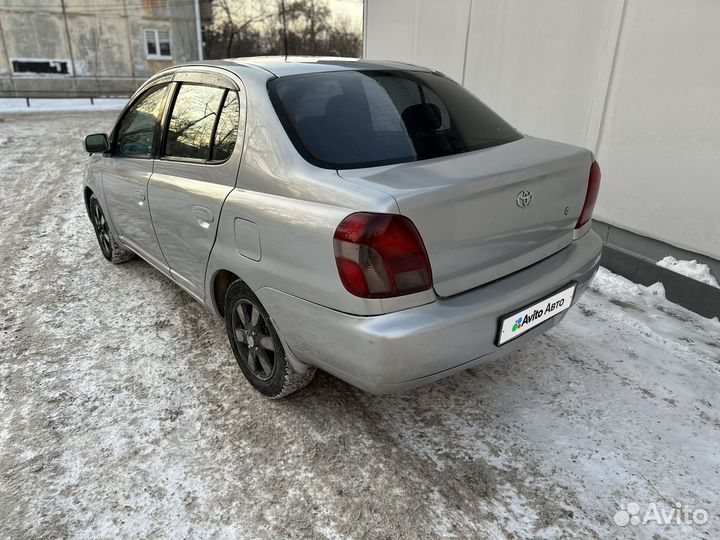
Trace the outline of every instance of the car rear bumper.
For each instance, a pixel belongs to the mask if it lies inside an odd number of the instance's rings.
[[[287,345],[298,360],[325,370],[350,383],[372,393],[386,393],[405,389],[439,379],[461,370],[492,361],[521,347],[559,322],[567,311],[543,323],[499,348],[495,343],[500,318],[553,293],[572,281],[578,282],[573,303],[583,294],[598,267],[603,242],[591,231],[564,249],[540,262],[506,277],[464,293],[405,310],[376,316],[357,316],[335,311],[270,288],[262,288],[256,292],[273,319]]]

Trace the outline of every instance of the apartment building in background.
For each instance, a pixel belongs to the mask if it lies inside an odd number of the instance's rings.
[[[199,56],[197,22],[199,17],[201,27],[209,24],[212,16],[211,0],[0,0],[0,97],[122,96],[129,95],[146,79],[159,70],[174,64],[197,60]]]

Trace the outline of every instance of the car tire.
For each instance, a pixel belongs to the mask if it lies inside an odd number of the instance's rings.
[[[282,398],[304,387],[313,379],[316,369],[309,365],[304,373],[297,373],[289,363],[280,339],[269,315],[251,289],[241,279],[230,284],[225,299],[225,315],[227,334],[236,360],[245,377],[256,390],[270,399]]]
[[[136,254],[120,246],[110,229],[99,202],[95,195],[91,195],[88,204],[88,213],[103,255],[106,259],[115,264],[123,263],[134,258]]]

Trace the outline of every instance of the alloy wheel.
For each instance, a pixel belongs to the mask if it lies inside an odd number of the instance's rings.
[[[109,258],[112,253],[111,235],[108,224],[106,220],[99,204],[97,203],[92,205],[92,222],[101,248],[105,256]]]
[[[274,339],[270,330],[270,324],[258,307],[251,300],[241,299],[235,305],[232,315],[232,335],[236,343],[242,359],[252,374],[260,380],[264,381],[270,379],[275,371],[276,364]]]

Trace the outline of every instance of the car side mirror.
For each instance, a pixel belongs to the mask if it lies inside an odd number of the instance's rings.
[[[93,134],[86,136],[84,142],[85,148],[88,153],[100,153],[108,151],[110,147],[107,135],[105,134]]]

